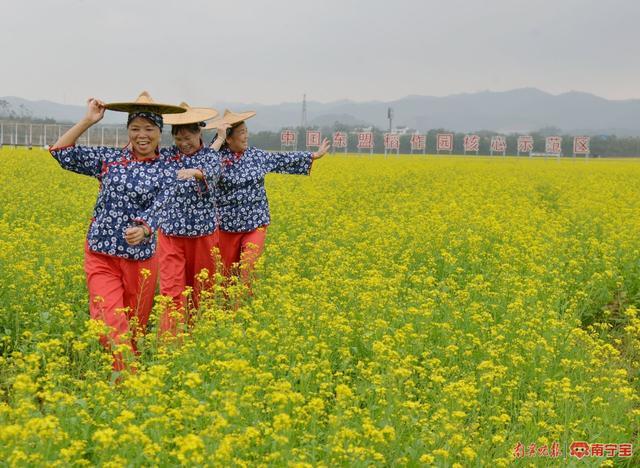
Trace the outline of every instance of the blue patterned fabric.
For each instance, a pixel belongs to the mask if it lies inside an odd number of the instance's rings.
[[[165,149],[162,153],[174,173],[182,169],[200,169],[204,175],[204,181],[199,181],[194,178],[186,180],[177,180],[174,185],[166,202],[161,209],[161,216],[160,229],[168,236],[193,237],[203,236],[213,233],[217,227],[215,205],[215,187],[221,172],[220,154],[211,149],[203,147],[194,154],[188,155],[180,153],[176,146],[172,146],[165,155]]]
[[[163,119],[162,115],[153,112],[143,111],[136,111],[128,114],[127,128],[131,122],[131,121],[138,117],[146,119],[150,121],[156,125],[162,132],[163,126]]]
[[[308,175],[312,164],[312,152],[268,152],[257,148],[251,147],[241,154],[235,154],[226,147],[220,150],[222,166],[222,172],[216,188],[216,197],[218,221],[221,230],[229,232],[248,232],[270,223],[270,212],[264,183],[265,175],[270,172],[291,174]]]
[[[146,225],[153,233],[157,229],[162,205],[167,196],[168,189],[175,180],[175,171],[171,171],[169,165],[161,156],[148,160],[137,160],[130,150],[117,148],[69,146],[62,148],[52,148],[50,152],[62,168],[81,174],[94,177],[100,181],[100,187],[87,237],[88,247],[95,252],[135,260],[143,260],[152,257],[155,251],[156,240],[154,234],[136,246],[131,246],[124,240],[124,233],[127,228],[138,225]]]

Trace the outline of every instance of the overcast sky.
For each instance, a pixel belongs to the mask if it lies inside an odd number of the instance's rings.
[[[387,101],[413,94],[439,96],[474,91],[536,87],[554,94],[574,90],[589,92],[611,99],[640,98],[640,27],[640,0],[327,0],[152,0],[0,0],[0,95],[81,104],[91,95],[110,101],[131,99],[146,88],[157,101],[177,102],[183,100],[197,106],[222,101],[269,104],[300,101],[304,92],[310,100],[325,102],[342,99]]]

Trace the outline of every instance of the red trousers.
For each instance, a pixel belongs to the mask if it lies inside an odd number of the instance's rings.
[[[219,246],[225,276],[238,275],[245,283],[249,284],[251,274],[254,268],[255,263],[263,252],[265,243],[267,226],[263,226],[253,231],[247,232],[233,232],[219,231]]]
[[[157,255],[149,259],[138,261],[93,252],[85,244],[85,270],[89,295],[89,306],[91,319],[101,320],[113,330],[100,338],[101,345],[110,350],[114,345],[125,344],[136,352],[135,338],[138,333],[144,333],[153,304],[158,271],[158,262]],[[114,353],[114,370],[120,370],[124,368],[122,357],[119,353]],[[128,338],[123,337],[129,332]]]
[[[178,315],[181,316],[180,322],[185,323],[188,308],[188,297],[183,294],[187,286],[193,289],[192,301],[193,307],[198,308],[200,291],[211,286],[216,269],[216,261],[213,250],[217,245],[217,232],[202,237],[187,237],[167,236],[160,230],[158,241],[158,255],[160,266],[160,284],[161,294],[173,298],[174,307],[165,311],[160,320],[159,331],[161,335],[167,332],[176,335],[178,322],[173,312],[178,310]],[[197,277],[204,268],[209,272],[208,279],[198,279]]]

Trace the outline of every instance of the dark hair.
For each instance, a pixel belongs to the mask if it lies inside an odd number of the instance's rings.
[[[240,126],[246,122],[242,121],[240,122],[238,122],[230,126],[226,131],[226,135],[227,137],[231,136],[231,135],[235,129],[236,129]]]
[[[232,134],[234,130],[240,126],[242,124],[246,122],[242,121],[234,124],[228,128],[227,127],[226,134],[226,138],[228,138]],[[225,141],[221,147],[221,149],[229,146],[227,142],[225,138]],[[212,139],[211,144],[215,142],[218,137],[217,135]]]
[[[172,136],[176,136],[180,130],[185,130],[189,132],[189,133],[196,134],[200,132],[201,127],[200,123],[189,123],[191,124],[173,125],[172,124],[171,131]]]

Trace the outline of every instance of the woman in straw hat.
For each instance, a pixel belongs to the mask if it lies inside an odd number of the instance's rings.
[[[219,154],[212,148],[204,147],[202,139],[202,130],[206,121],[218,116],[215,109],[190,107],[187,103],[181,103],[186,112],[164,116],[164,122],[172,125],[171,130],[175,143],[168,151],[170,164],[177,173],[179,181],[175,185],[170,198],[163,206],[158,237],[158,253],[160,265],[160,279],[161,295],[173,297],[173,308],[166,309],[160,320],[159,333],[176,335],[178,322],[185,323],[188,311],[188,302],[185,289],[190,288],[193,293],[193,306],[198,307],[200,290],[211,285],[216,263],[213,250],[217,245],[216,220],[214,190],[221,171]],[[198,276],[205,268],[209,275]]]
[[[96,98],[89,99],[87,115],[57,140],[50,152],[62,168],[98,179],[100,188],[86,240],[84,269],[86,273],[91,318],[102,320],[111,330],[109,334],[100,338],[101,344],[114,352],[113,370],[124,369],[122,353],[113,347],[121,344],[136,352],[135,336],[137,331],[144,331],[151,311],[158,271],[154,232],[158,225],[159,214],[167,186],[176,175],[170,172],[168,164],[158,156],[163,122],[162,114],[186,112],[184,108],[156,103],[145,91],[133,102],[107,104]],[[92,147],[75,146],[76,141],[84,132],[103,118],[106,109],[129,113],[127,123],[129,142],[126,148]]]
[[[306,151],[288,152],[268,152],[248,145],[248,130],[245,121],[254,116],[255,112],[236,113],[226,110],[221,120],[213,122],[207,128],[227,123],[230,127],[223,136],[226,140],[220,151],[222,166],[222,173],[217,186],[216,197],[219,228],[219,243],[222,260],[226,275],[238,274],[247,285],[255,263],[263,251],[266,234],[266,229],[270,222],[270,215],[264,180],[266,173],[279,173],[308,175],[314,160],[321,158],[329,150],[329,142],[325,138],[316,153]]]

